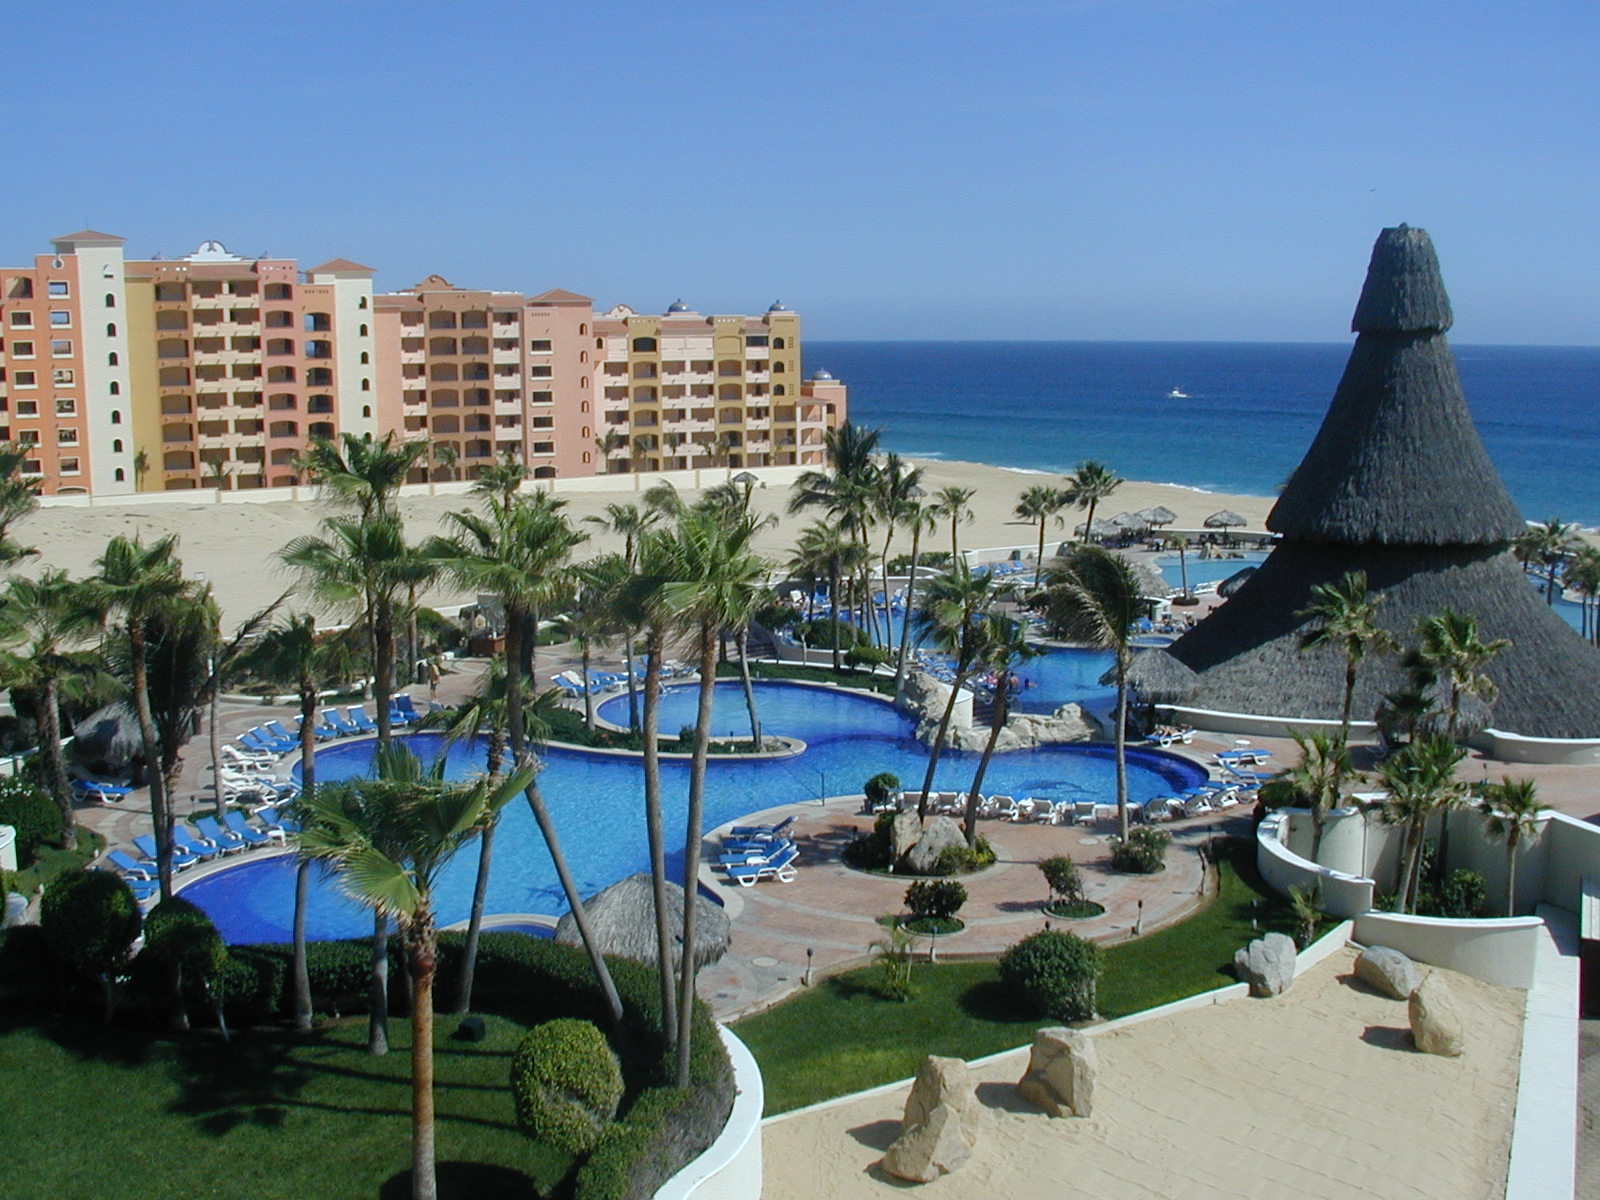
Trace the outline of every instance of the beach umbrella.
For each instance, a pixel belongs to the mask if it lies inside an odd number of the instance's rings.
[[[1253,567],[1246,567],[1225,579],[1217,586],[1217,594],[1225,600],[1237,593],[1243,586],[1256,572],[1257,568]]]
[[[1110,519],[1112,524],[1119,529],[1143,528],[1143,520],[1138,513],[1124,512],[1118,514]]]
[[[1201,681],[1195,672],[1162,649],[1148,649],[1133,655],[1128,671],[1128,684],[1145,702],[1155,704],[1171,704],[1182,703],[1195,695]],[[1115,667],[1099,678],[1102,686],[1115,685]]]
[[[1176,521],[1177,517],[1173,511],[1163,506],[1154,506],[1135,514],[1151,527],[1157,527],[1171,524]]]
[[[1101,518],[1097,518],[1091,526],[1079,525],[1074,528],[1074,536],[1079,537],[1087,536],[1098,539],[1112,536],[1119,532],[1118,527],[1112,521]]]
[[[601,953],[621,956],[652,964],[656,963],[657,949],[653,892],[649,874],[634,874],[598,893],[583,905]],[[731,940],[731,927],[724,908],[702,895],[698,895],[695,962],[702,967],[722,958]],[[580,945],[576,922],[569,911],[557,923],[555,940],[568,945]],[[683,908],[683,889],[670,881],[666,885],[668,908],[674,914],[671,929],[680,928]],[[674,960],[678,958],[677,934],[672,948]]]
[[[1245,517],[1231,510],[1222,510],[1206,517],[1203,522],[1204,527],[1214,529],[1225,529],[1244,526],[1249,523]]]

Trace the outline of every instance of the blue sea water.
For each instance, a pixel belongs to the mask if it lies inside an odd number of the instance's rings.
[[[852,419],[884,430],[886,447],[909,455],[974,461],[1027,470],[1066,472],[1083,459],[1103,460],[1125,478],[1174,483],[1214,491],[1273,496],[1298,464],[1323,419],[1348,357],[1350,344],[1091,342],[808,342],[806,369],[826,368],[849,386]],[[1456,346],[1455,352],[1463,387],[1487,449],[1524,516],[1600,525],[1600,490],[1594,486],[1594,467],[1600,463],[1600,347]],[[1173,388],[1186,392],[1188,399],[1167,399]]]

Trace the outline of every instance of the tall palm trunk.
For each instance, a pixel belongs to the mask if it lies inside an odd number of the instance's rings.
[[[491,823],[484,828],[480,836],[479,856],[469,919],[463,949],[461,973],[456,1003],[456,1012],[465,1013],[470,1011],[487,890],[491,873],[494,838],[500,821],[498,812]],[[504,729],[496,725],[489,732],[487,768],[491,789],[499,781],[503,767],[505,747]]]
[[[309,980],[306,927],[309,885],[310,859],[302,859],[298,865],[296,876],[293,928],[292,984],[295,1028],[303,1030],[310,1029],[312,1022],[312,1002]],[[302,719],[300,727],[301,794],[308,799],[313,796],[315,788],[315,737],[313,715],[317,699],[316,680],[307,674],[299,680]]]
[[[431,911],[423,901],[411,921],[407,935],[409,964],[412,986],[412,1046],[411,1050],[413,1127],[412,1132],[412,1200],[437,1200],[434,1085],[434,984],[437,971],[437,938]]]
[[[835,564],[830,575],[830,596],[832,603],[831,643],[832,655],[832,669],[836,674],[842,671],[840,640],[840,624],[844,600],[842,593],[843,583],[841,570]]]
[[[142,618],[130,617],[128,623],[136,713],[140,731],[146,778],[150,791],[154,838],[156,842],[159,888],[163,902],[172,898],[172,867],[173,826],[155,726],[149,703],[147,656],[144,625]]]
[[[968,795],[965,817],[965,835],[969,849],[976,849],[978,833],[978,809],[981,796],[981,788],[999,737],[1006,724],[1009,714],[1010,692],[1006,672],[1002,672],[1002,677],[997,684],[995,706],[989,735]]]
[[[625,669],[627,673],[627,688],[629,723],[630,731],[638,730],[639,726],[637,687],[634,666],[634,631],[630,629],[625,632],[624,651]]]
[[[394,616],[392,598],[380,595],[373,606],[374,620],[374,701],[376,712],[377,735],[380,746],[387,746],[392,738],[391,706],[394,689]]]
[[[1353,708],[1353,696],[1356,682],[1357,662],[1353,657],[1347,657],[1343,703],[1341,721],[1341,742],[1348,745]]]
[[[736,635],[736,647],[738,652],[742,686],[750,722],[753,747],[759,752],[763,745],[761,724],[749,666],[748,651],[748,628],[740,628]]]
[[[1127,672],[1129,664],[1129,653],[1123,646],[1116,649],[1116,666],[1117,698],[1115,741],[1116,798],[1120,839],[1126,844],[1129,834],[1128,791],[1126,755],[1127,702],[1128,698]]]
[[[369,1053],[376,1056],[385,1055],[389,1050],[388,1031],[388,920],[382,912],[375,912],[370,948],[369,993]]]
[[[1516,916],[1516,861],[1520,835],[1519,830],[1514,823],[1507,839],[1507,882],[1506,917]]]
[[[225,816],[225,806],[222,795],[221,776],[221,741],[219,725],[220,703],[220,671],[213,665],[209,682],[208,721],[208,747],[215,791],[215,810],[219,821]],[[220,626],[217,638],[220,644]]]
[[[918,804],[918,817],[926,817],[928,798],[943,750],[946,737],[961,690],[971,676],[971,668],[957,670],[935,738],[930,748],[929,760]]]
[[[920,540],[922,529],[921,521],[916,519],[913,523],[912,546],[905,605],[896,666],[895,689],[897,697],[903,687],[909,651],[910,636],[915,597]]]
[[[608,968],[596,945],[575,881],[572,876],[557,833],[535,777],[524,792],[545,843],[599,985],[613,1026],[620,1024],[622,1017],[621,1002]],[[517,605],[507,604],[506,685],[509,744],[513,759],[519,766],[526,761],[524,723],[522,704],[522,640],[527,628],[526,615]]]
[[[950,569],[954,570],[960,558],[958,535],[959,514],[952,514],[951,523],[951,558]]]
[[[1041,516],[1039,526],[1037,545],[1035,575],[1032,588],[1037,591],[1040,585],[1044,555],[1044,548],[1047,517]]]
[[[675,984],[671,952],[669,902],[667,894],[659,748],[659,709],[662,677],[661,666],[665,637],[659,626],[652,625],[647,633],[643,709],[643,755],[647,839],[651,865],[651,878],[657,939],[657,964],[661,1001],[662,1025],[665,1047],[670,1052],[676,1043],[677,1032]]]
[[[581,656],[581,674],[584,692],[585,725],[587,730],[592,733],[595,729],[595,711],[592,692],[590,686],[590,677],[591,655],[589,640],[586,636],[580,640]]]
[[[694,949],[696,942],[698,875],[703,828],[704,788],[707,767],[715,674],[718,622],[702,621],[699,633],[701,677],[685,834],[684,899],[680,961],[676,1087],[689,1087],[693,1008],[697,965]]]
[[[43,693],[40,705],[40,751],[50,791],[61,813],[63,834],[62,841],[63,847],[71,851],[76,845],[76,830],[70,785],[67,779],[61,745],[61,730],[59,706],[59,682],[55,675],[47,674],[42,681]]]
[[[889,554],[895,527],[891,521],[885,539],[881,562],[881,576],[884,599],[883,620],[883,640],[881,644],[886,650],[894,644],[892,621],[892,609],[889,585]],[[869,595],[869,602],[876,613],[876,607]]]

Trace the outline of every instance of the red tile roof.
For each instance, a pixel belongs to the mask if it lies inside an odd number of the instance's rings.
[[[376,269],[368,267],[344,258],[336,258],[317,266],[308,269],[308,273],[357,272],[376,273]]]
[[[529,298],[529,304],[574,304],[578,303],[591,304],[593,299],[564,289],[556,288]]]

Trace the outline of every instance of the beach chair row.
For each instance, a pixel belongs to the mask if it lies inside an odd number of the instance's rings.
[[[774,879],[783,883],[793,882],[797,877],[795,866],[798,856],[798,848],[790,836],[796,819],[793,815],[780,822],[769,825],[734,826],[724,835],[716,867],[724,871],[732,881],[748,888],[765,879]]]
[[[304,718],[296,716],[296,730],[292,732],[276,719],[254,727],[236,740],[243,751],[256,755],[268,754],[276,757],[296,751],[300,746],[299,730]],[[377,724],[367,713],[364,705],[349,705],[341,712],[335,708],[324,709],[312,729],[317,741],[330,741],[340,737],[376,734]],[[391,699],[390,720],[392,725],[407,726],[421,721],[424,714],[417,710],[409,694],[399,692]]]
[[[256,824],[236,810],[227,811],[221,821],[213,814],[191,816],[189,825],[176,824],[173,833],[173,866],[178,872],[218,857],[273,844],[283,844],[288,836],[299,831],[299,826],[288,813],[274,806],[264,806],[255,812]],[[156,843],[153,835],[134,837],[134,844],[141,857],[137,858],[120,849],[109,850],[107,858],[134,890],[137,898],[144,899],[153,892],[158,872]]]

